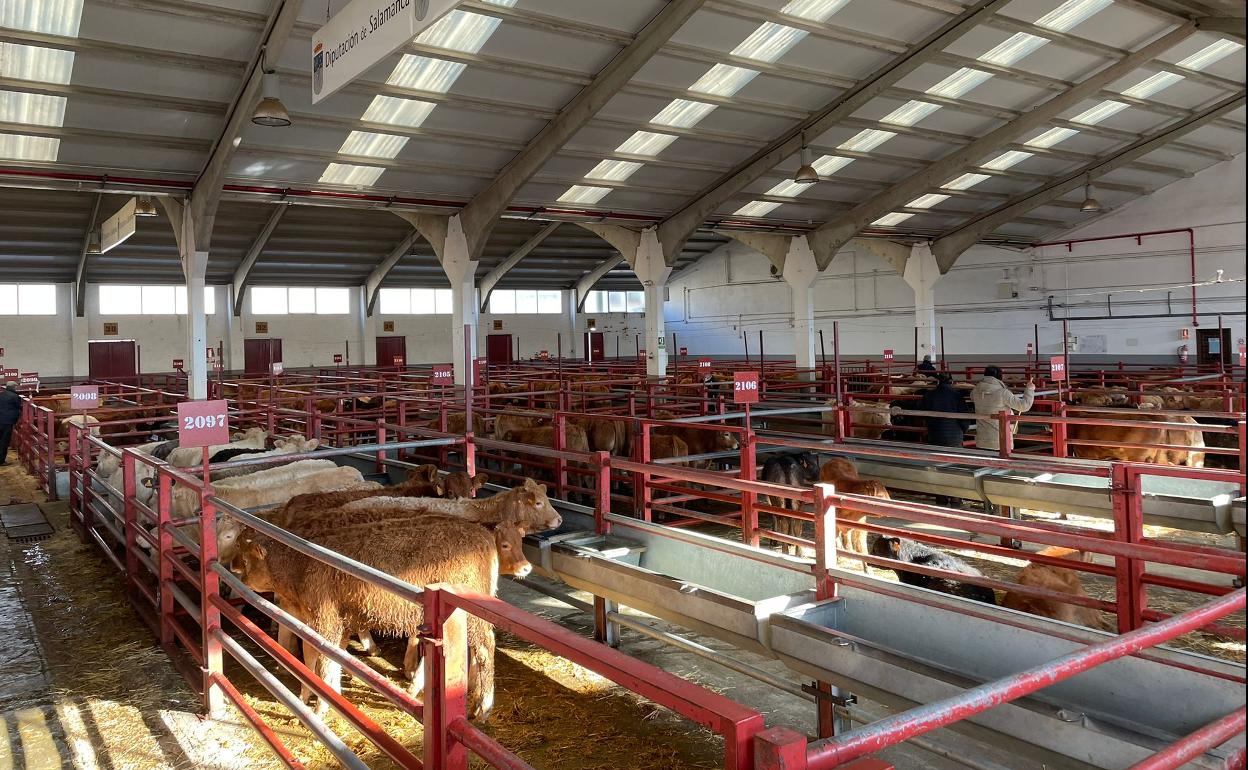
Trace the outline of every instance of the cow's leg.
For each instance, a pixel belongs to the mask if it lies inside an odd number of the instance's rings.
[[[309,644],[303,646],[303,656],[305,667],[314,675],[319,676],[320,673],[318,669],[320,654],[313,645]],[[313,691],[305,684],[301,684],[300,697],[305,704],[311,704],[313,695]]]
[[[361,649],[365,654],[374,654],[378,649],[369,629],[362,629],[357,632]]]

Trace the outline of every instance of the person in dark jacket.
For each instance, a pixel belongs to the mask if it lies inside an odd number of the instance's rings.
[[[936,377],[936,384],[924,392],[919,401],[917,409],[921,411],[956,413],[967,413],[971,411],[971,407],[965,396],[953,387],[952,378],[947,374],[941,374]],[[927,443],[951,447],[963,447],[964,430],[969,427],[970,421],[949,417],[926,417]]]
[[[916,367],[916,372],[929,372],[933,373],[937,371],[935,364],[933,363],[930,355],[925,355],[920,363]]]
[[[936,376],[936,384],[922,394],[916,410],[923,411],[955,413],[967,413],[973,410],[963,393],[954,388],[950,375],[942,373]],[[929,417],[925,417],[927,433],[927,443],[941,446],[962,448],[964,432],[970,425],[972,421],[949,417]],[[937,505],[954,508],[960,507],[961,500],[937,494],[935,501]]]
[[[23,401],[17,392],[17,383],[10,381],[0,393],[0,465],[7,465],[7,455],[14,427],[20,419]]]

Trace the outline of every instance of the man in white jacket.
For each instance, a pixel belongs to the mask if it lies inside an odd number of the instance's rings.
[[[1003,410],[1008,409],[1020,413],[1028,411],[1033,407],[1035,383],[1029,379],[1021,396],[1013,394],[1001,380],[1002,372],[998,366],[990,366],[985,369],[984,376],[976,385],[971,395],[977,416],[976,429],[976,446],[981,449],[996,450],[1000,449],[999,421],[998,414]],[[1013,423],[1012,428],[1016,431],[1018,425]]]

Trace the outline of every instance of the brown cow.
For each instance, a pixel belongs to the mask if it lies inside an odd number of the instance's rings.
[[[424,620],[422,603],[403,600],[384,589],[345,575],[322,561],[313,560],[259,533],[249,532],[240,539],[234,570],[254,590],[275,592],[281,604],[332,643],[345,647],[349,631],[363,627],[418,638]],[[418,586],[449,583],[479,594],[495,595],[502,551],[498,540],[519,531],[501,527],[495,535],[479,525],[452,517],[428,516],[406,520],[401,528],[388,521],[307,533],[323,546]],[[484,721],[493,703],[494,631],[484,619],[468,615],[469,714]],[[319,673],[336,692],[341,692],[341,665],[326,658]],[[508,542],[511,567],[523,572],[528,562],[514,556],[518,544]],[[314,647],[306,644],[304,654],[307,665],[315,671],[320,657]],[[324,699],[318,703],[318,712],[324,713],[329,705]]]
[[[1185,416],[1168,417],[1150,414],[1148,409],[1141,410],[1122,410],[1122,414],[1115,414],[1109,417],[1116,421],[1138,421],[1145,423],[1138,426],[1116,426],[1069,424],[1066,432],[1071,440],[1094,442],[1090,444],[1071,444],[1071,454],[1082,459],[1204,467],[1204,453],[1199,451],[1167,450],[1158,445],[1190,446],[1197,450],[1205,448],[1201,431],[1148,426],[1149,422],[1173,422],[1196,425],[1196,420]],[[1131,444],[1140,446],[1129,447],[1108,446],[1103,444]],[[1079,409],[1070,409],[1067,414],[1077,414]],[[1100,414],[1100,418],[1105,419],[1108,415]]]
[[[698,426],[694,424],[686,425],[657,425],[652,428],[652,436],[670,435],[678,437],[686,443],[690,454],[696,455],[739,450],[740,444],[736,434],[729,431],[712,429],[708,426]],[[658,410],[655,414],[656,419],[665,420],[678,419],[674,413]],[[709,465],[709,462],[704,462],[699,465]]]
[[[891,499],[887,489],[881,482],[873,480],[861,480],[852,462],[844,458],[834,458],[823,465],[820,469],[820,482],[833,484],[837,493],[870,497],[887,500]],[[842,528],[840,524],[844,522],[860,523],[867,519],[867,514],[843,507],[837,510],[838,530],[837,535],[838,547],[866,555],[867,547],[868,533],[861,529]]]
[[[567,423],[585,430],[590,449],[594,451],[605,451],[614,456],[626,456],[631,454],[630,423],[625,420],[616,420],[593,417],[569,417]]]
[[[549,424],[550,420],[546,418],[527,415],[501,414],[495,420],[493,435],[497,439],[502,440],[507,433],[514,431],[541,427]]]
[[[1091,628],[1112,631],[1116,630],[1116,625],[1105,619],[1099,611],[1090,607],[1023,595],[1008,591],[1000,606]],[[1081,597],[1086,597],[1079,574],[1074,570],[1041,564],[1029,564],[1021,569],[1014,582],[1020,585],[1045,589]],[[1059,547],[1051,547],[1039,551],[1038,554],[1091,562],[1091,557],[1085,552]]]
[[[553,425],[533,428],[510,430],[501,436],[501,440],[514,443],[526,444],[554,448],[557,429]],[[584,430],[576,425],[568,424],[565,428],[563,449],[570,451],[590,452],[590,447],[588,438]]]
[[[850,396],[846,400],[846,405],[850,412],[850,433],[851,437],[878,440],[892,426],[891,417],[891,407],[886,402],[861,402]],[[835,420],[839,417],[836,411],[823,412],[824,434],[835,435]],[[826,406],[837,407],[836,398],[826,401]]]

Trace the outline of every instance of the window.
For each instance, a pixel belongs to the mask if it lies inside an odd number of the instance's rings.
[[[187,305],[187,290],[185,286],[131,286],[129,285],[99,285],[99,314],[108,316],[129,315],[184,315],[188,312]],[[215,294],[214,287],[204,287],[204,305],[206,314],[213,314],[215,310]]]
[[[341,315],[350,313],[350,290],[346,288],[262,287],[254,287],[248,290],[251,298],[251,314],[258,315],[314,314],[327,315]]]
[[[382,288],[379,297],[379,312],[383,315],[405,315],[409,314],[424,315],[432,314],[445,315],[452,315],[452,293],[450,289],[436,289],[420,288],[414,289]]]
[[[489,312],[495,314],[558,314],[562,312],[562,292],[558,290],[495,290],[490,296]]]
[[[585,313],[643,313],[645,309],[645,297],[643,291],[591,291],[587,297],[585,305]]]

